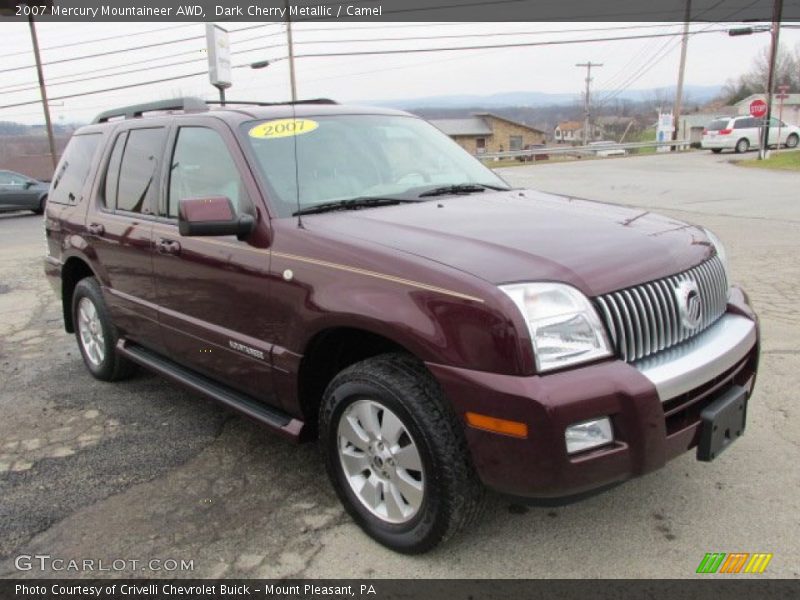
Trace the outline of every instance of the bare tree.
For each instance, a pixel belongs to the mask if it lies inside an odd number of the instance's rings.
[[[769,71],[770,54],[769,47],[764,47],[754,59],[750,70],[736,79],[729,79],[723,88],[721,97],[728,104],[733,104],[754,93],[762,93],[766,91]],[[776,61],[775,80],[775,86],[788,85],[792,91],[800,91],[800,44],[798,44],[793,51],[782,45],[779,49]]]

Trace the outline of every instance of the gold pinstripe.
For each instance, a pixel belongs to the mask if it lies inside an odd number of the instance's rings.
[[[399,284],[435,292],[454,297],[479,303],[484,303],[483,299],[444,288],[386,274],[337,263],[330,262],[308,257],[281,252],[273,251],[272,256],[344,271],[393,282]],[[226,246],[233,248],[247,250],[260,253],[269,253],[268,249],[255,248],[244,245],[239,245],[217,240],[203,239],[203,242]],[[153,230],[174,235],[176,232],[160,224],[154,224]]]
[[[297,261],[349,272],[392,282],[408,286],[444,294],[462,299],[483,303],[483,299],[447,289],[423,283],[386,274],[341,264],[329,262],[307,257],[279,252],[273,252],[274,256]]]

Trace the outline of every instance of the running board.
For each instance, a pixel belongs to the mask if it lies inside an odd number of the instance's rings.
[[[225,406],[253,419],[295,442],[299,441],[304,422],[294,418],[280,410],[263,404],[245,395],[158,354],[124,339],[120,339],[117,345],[117,353],[139,365],[157,373],[215,400]]]

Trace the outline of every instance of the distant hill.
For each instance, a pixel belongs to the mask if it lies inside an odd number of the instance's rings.
[[[567,94],[563,93],[555,94],[551,93],[518,91],[484,95],[447,95],[374,101],[360,101],[361,104],[402,109],[408,109],[421,107],[430,108],[452,109],[481,107],[487,109],[515,106],[554,106],[582,103],[581,95],[577,93]],[[655,96],[668,97],[673,95],[676,88],[672,87],[626,90],[614,98],[636,102],[649,99]],[[717,85],[709,86],[690,85],[684,87],[684,96],[690,98],[692,102],[702,104],[709,102],[719,94],[722,86]],[[604,94],[604,90],[595,90],[593,93],[600,97]]]

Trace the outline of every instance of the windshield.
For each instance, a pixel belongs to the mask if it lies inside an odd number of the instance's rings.
[[[508,189],[508,185],[439,130],[423,120],[414,117],[373,115],[337,115],[249,122],[242,124],[242,135],[252,149],[261,174],[268,185],[273,206],[281,217],[325,203],[358,198],[418,198],[421,193],[436,188],[469,184]]]

